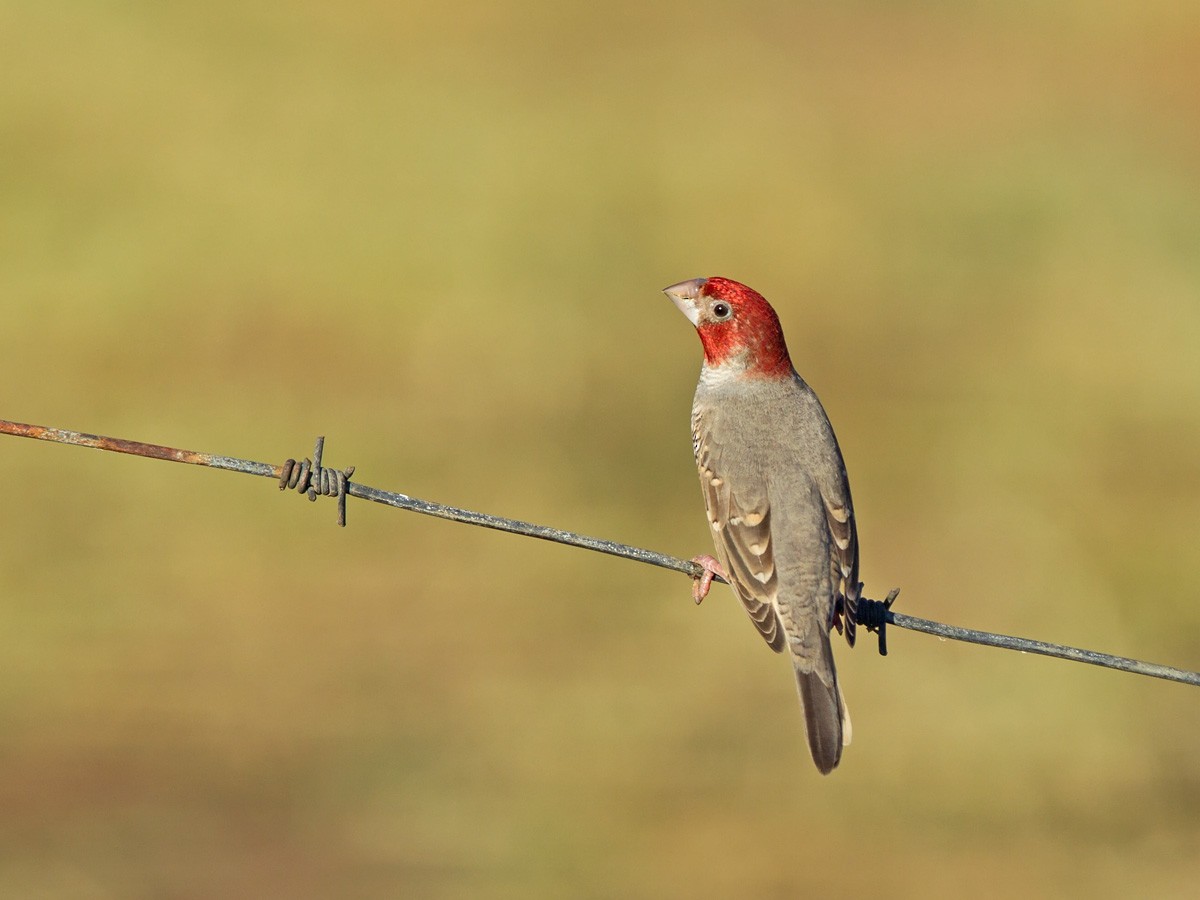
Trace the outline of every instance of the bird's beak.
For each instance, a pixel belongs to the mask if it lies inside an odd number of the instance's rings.
[[[707,279],[703,278],[696,278],[672,285],[664,289],[665,293],[694,326],[698,326],[700,311],[698,300],[701,291]]]

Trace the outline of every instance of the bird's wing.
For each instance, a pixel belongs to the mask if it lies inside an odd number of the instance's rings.
[[[774,651],[781,652],[785,645],[785,634],[776,612],[778,584],[771,534],[771,511],[764,484],[735,483],[736,475],[725,467],[714,449],[705,417],[697,414],[693,420],[693,439],[702,490],[717,553],[733,588],[759,632]]]
[[[856,522],[850,497],[847,479],[843,469],[833,484],[821,491],[830,537],[830,557],[832,584],[842,600],[843,622],[840,628],[844,628],[845,637],[851,647],[855,641],[855,614],[859,590],[858,574],[859,568],[859,551]]]
[[[787,472],[772,480],[774,546],[778,587],[776,610],[785,631],[798,672],[817,673],[828,686],[833,686],[833,671],[830,661],[828,633],[836,600],[835,584],[829,560],[836,557],[837,551],[827,520],[828,512],[822,501],[822,495],[815,481],[804,472]]]

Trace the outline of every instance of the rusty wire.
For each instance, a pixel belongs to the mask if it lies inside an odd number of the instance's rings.
[[[286,460],[280,468],[279,490],[293,489],[306,496],[314,503],[318,496],[335,496],[338,501],[338,526],[346,527],[346,499],[349,480],[355,469],[352,465],[343,470],[322,467],[324,436],[320,436],[316,438],[313,460],[305,459],[298,463],[292,459]]]
[[[0,420],[0,434],[10,435],[220,469],[276,479],[281,490],[293,488],[315,501],[317,495],[338,497],[339,524],[344,526],[347,495],[431,516],[588,549],[699,577],[703,571],[698,564],[654,551],[545,526],[444,505],[349,481],[355,467],[339,470],[322,467],[323,437],[317,439],[313,460],[288,460],[281,466],[231,457],[212,455],[122,439]],[[944,638],[1064,659],[1200,687],[1200,673],[1090,650],[954,626],[897,613],[890,608],[898,592],[893,590],[883,602],[860,598],[856,617],[859,623],[879,634],[881,654],[886,655],[886,626],[891,625]]]

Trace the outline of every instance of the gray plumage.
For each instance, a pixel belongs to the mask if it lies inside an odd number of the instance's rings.
[[[834,433],[815,392],[797,375],[782,379],[750,378],[706,368],[696,391],[692,421],[693,443],[705,503],[717,553],[734,590],[769,646],[778,652],[787,647],[794,665],[813,759],[822,773],[829,773],[840,761],[842,747],[850,738],[849,717],[838,686],[829,635],[835,604],[843,583],[857,585],[857,541],[847,476]]]

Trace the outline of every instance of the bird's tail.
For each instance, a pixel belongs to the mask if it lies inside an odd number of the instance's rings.
[[[851,726],[848,711],[838,685],[829,636],[823,632],[820,636],[820,656],[808,671],[802,671],[799,660],[793,659],[805,720],[805,725],[811,753],[817,768],[824,774],[829,774],[839,763],[843,746],[849,744],[851,739]]]

